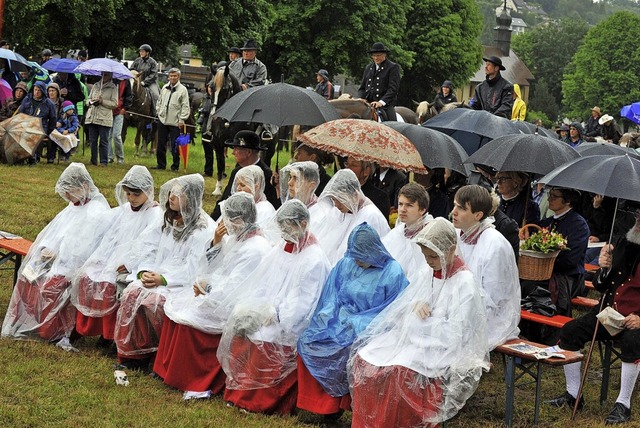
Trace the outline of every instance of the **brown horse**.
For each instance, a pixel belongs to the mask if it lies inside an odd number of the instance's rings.
[[[142,75],[135,71],[132,71],[134,78],[130,79],[133,97],[133,103],[127,115],[127,122],[133,124],[136,129],[136,134],[134,142],[135,146],[135,157],[141,153],[139,149],[141,141],[143,142],[142,152],[146,155],[148,153],[154,154],[157,144],[157,135],[155,121],[155,111],[149,91],[141,84],[142,80]],[[153,143],[150,151],[148,148],[149,142]]]
[[[427,101],[423,101],[418,104],[415,113],[417,117],[417,124],[421,124],[438,114],[438,112],[435,106],[435,103],[430,103]],[[441,110],[440,113],[461,107],[469,107],[463,102],[456,102],[454,103],[445,104]]]
[[[378,121],[378,118],[374,108],[364,99],[359,98],[355,99],[347,95],[343,95],[338,99],[329,101],[336,109],[341,118],[358,118],[374,120]],[[401,116],[404,121],[408,123],[417,124],[418,117],[415,112],[405,107],[397,106],[395,109],[397,114]]]

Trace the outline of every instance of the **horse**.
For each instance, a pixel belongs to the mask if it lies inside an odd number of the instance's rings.
[[[433,117],[439,114],[435,106],[435,103],[430,103],[427,101],[421,101],[423,102],[417,103],[417,107],[415,113],[417,116],[417,124],[421,124]],[[457,108],[462,107],[469,108],[464,102],[455,102],[453,103],[445,104],[441,110],[440,113],[447,111]]]
[[[328,101],[336,108],[341,118],[355,118],[368,119],[377,121],[378,117],[373,106],[364,99],[358,98],[354,99],[349,94],[344,94],[337,99]],[[404,122],[415,124],[417,124],[418,116],[410,109],[398,105],[395,109],[397,114],[400,115]]]
[[[155,119],[155,112],[150,93],[142,84],[142,75],[136,71],[132,71],[134,77],[130,79],[133,98],[133,103],[127,115],[127,122],[133,124],[136,128],[136,134],[134,142],[135,146],[135,156],[139,156],[139,147],[142,139],[143,145],[142,150],[144,154],[154,154],[157,144],[157,137]],[[151,150],[148,149],[149,142],[153,142]],[[123,129],[128,128],[123,125]]]

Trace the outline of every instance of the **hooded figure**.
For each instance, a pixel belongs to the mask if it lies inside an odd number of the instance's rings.
[[[10,118],[20,106],[22,102],[27,95],[28,91],[27,85],[23,82],[18,82],[13,90],[13,97],[6,100],[6,103],[2,107],[0,111],[0,121]]]
[[[21,105],[18,109],[18,113],[24,113],[28,115],[41,118],[43,130],[48,136],[55,128],[57,116],[56,115],[56,107],[47,96],[47,83],[37,80],[34,85],[31,92],[24,99]],[[36,87],[40,91],[36,97]]]
[[[163,224],[146,230],[138,239],[142,240],[142,252],[145,256],[132,274],[127,278],[133,280],[124,291],[117,314],[115,338],[120,360],[124,368],[133,369],[146,369],[152,353],[156,352],[164,316],[164,302],[167,295],[184,287],[191,287],[195,281],[199,264],[210,244],[214,229],[213,221],[202,209],[202,198],[204,190],[204,178],[198,174],[191,174],[172,180],[168,198],[163,206],[166,190],[161,188],[161,206],[165,209]]]
[[[291,200],[284,203],[276,214],[275,222],[282,238],[263,259],[255,271],[247,278],[243,285],[252,291],[238,301],[225,325],[217,356],[227,376],[224,400],[244,409],[254,412],[289,414],[295,409],[297,395],[296,346],[299,336],[308,324],[331,266],[314,236],[308,230],[310,216],[306,207],[300,200]]]
[[[345,404],[340,402],[349,392],[346,366],[352,343],[366,328],[373,319],[398,296],[409,283],[401,267],[391,256],[382,243],[379,236],[373,228],[366,223],[362,223],[354,228],[349,236],[346,254],[332,270],[324,285],[317,307],[311,319],[309,326],[302,334],[298,342],[298,351],[300,358],[298,366],[299,391],[298,400],[298,407],[315,413],[330,414],[338,412]]]
[[[38,235],[22,263],[2,328],[2,335],[17,338],[31,338],[38,337],[50,341],[69,337],[75,325],[76,312],[70,301],[70,291],[71,279],[76,271],[95,250],[109,224],[109,204],[95,186],[85,166],[79,163],[71,163],[63,172],[56,183],[55,190],[68,204]]]
[[[143,255],[141,245],[137,239],[148,226],[158,226],[162,217],[162,210],[154,200],[154,180],[145,166],[136,165],[131,168],[115,188],[115,195],[119,205],[112,210],[112,220],[108,231],[97,248],[74,276],[71,291],[71,301],[78,310],[76,321],[77,332],[85,336],[100,336],[108,340],[113,340],[116,320],[116,312],[119,306],[119,295],[127,282],[123,279],[128,274],[135,271]]]
[[[446,104],[453,103],[457,102],[457,97],[453,91],[452,82],[446,79],[441,86],[441,90],[437,93],[435,98],[433,102],[437,111],[439,113]]]
[[[231,194],[238,192],[246,192],[253,195],[258,217],[257,218],[258,225],[262,225],[273,218],[275,211],[274,207],[267,199],[264,192],[265,188],[265,178],[264,173],[261,168],[255,165],[242,167],[237,173],[232,184]],[[222,200],[221,204],[225,203]]]
[[[568,144],[572,147],[575,148],[582,144],[583,142],[584,131],[582,125],[578,122],[572,122],[569,128],[569,134],[565,141]]]
[[[423,265],[417,279],[406,288],[397,299],[379,314],[353,344],[348,365],[349,381],[352,393],[353,427],[401,427],[432,426],[455,416],[476,389],[483,371],[490,367],[486,345],[486,319],[481,291],[472,274],[455,254],[457,234],[453,225],[445,218],[435,218],[413,240],[424,252]]]
[[[514,101],[513,105],[512,110],[511,120],[519,120],[524,121],[526,118],[526,112],[527,108],[521,94],[520,85],[515,83],[513,86],[513,95]]]
[[[292,199],[298,199],[309,208],[315,206],[318,200],[315,194],[315,191],[320,181],[318,165],[314,162],[310,161],[295,162],[283,167],[280,171],[280,195],[283,203]]]

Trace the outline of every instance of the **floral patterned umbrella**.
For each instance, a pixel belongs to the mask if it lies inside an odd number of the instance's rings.
[[[312,147],[342,156],[349,156],[358,160],[375,162],[382,167],[422,173],[426,173],[421,157],[414,145],[403,135],[391,128],[383,124],[368,120],[354,119],[338,119],[320,125],[299,136],[299,141]]]
[[[0,123],[0,161],[11,165],[32,156],[34,151],[41,141],[46,136],[42,129],[41,119],[20,113]]]

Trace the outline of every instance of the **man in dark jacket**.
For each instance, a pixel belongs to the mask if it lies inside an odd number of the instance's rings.
[[[388,120],[393,121],[397,120],[395,109],[400,82],[400,67],[395,63],[390,61],[387,57],[389,50],[385,47],[383,43],[375,42],[369,52],[373,61],[365,67],[361,84],[358,90],[358,97],[366,99],[372,106],[376,110],[380,109],[386,117],[380,118],[384,121]]]
[[[76,78],[75,74],[71,73],[58,72],[56,76],[53,80],[53,82],[59,85],[61,97],[75,104],[84,101],[85,97],[80,81]]]
[[[495,56],[491,56],[488,58],[483,58],[485,65],[486,80],[482,82],[476,87],[472,106],[475,110],[485,110],[495,115],[511,119],[513,103],[513,85],[509,81],[502,77],[500,72],[505,70],[501,59]]]
[[[588,120],[584,132],[584,137],[589,139],[591,141],[595,141],[595,137],[601,136],[602,132],[601,125],[599,121],[602,115],[601,110],[598,106],[594,106],[591,110],[591,116]]]
[[[601,303],[586,314],[566,324],[561,330],[559,346],[564,350],[580,351],[585,343],[591,340],[598,321],[596,317],[601,308],[612,308],[624,317],[619,334],[612,335],[603,326],[599,326],[596,338],[600,340],[617,340],[621,346],[621,378],[619,395],[612,410],[605,419],[605,424],[619,424],[629,421],[631,416],[630,402],[634,387],[640,371],[640,365],[636,364],[640,357],[640,292],[640,270],[638,266],[640,262],[640,206],[635,205],[634,209],[635,223],[625,236],[617,240],[614,245],[607,245],[602,248],[599,259],[600,269],[597,273],[593,283],[597,290],[603,292]],[[557,407],[574,406],[580,384],[581,366],[579,362],[564,366],[566,382],[566,393],[546,403]],[[579,409],[584,405],[584,399],[580,398]]]
[[[355,160],[357,159],[350,157],[347,160],[346,167],[354,172],[360,184],[363,193],[380,211],[388,221],[390,213],[390,209],[391,205],[389,196],[382,190],[377,187],[373,181],[378,179],[373,177],[375,172],[375,164],[372,162]]]
[[[601,135],[608,143],[612,143],[618,145],[622,134],[617,124],[612,116],[606,114],[599,118],[598,122],[601,126]]]
[[[265,187],[264,192],[267,199],[276,209],[280,206],[280,201],[277,196],[276,191],[271,181],[272,175],[271,169],[259,158],[259,152],[267,149],[262,147],[260,138],[255,132],[245,130],[237,132],[233,140],[226,141],[225,145],[233,148],[233,154],[237,163],[230,175],[226,186],[211,215],[215,221],[221,216],[220,202],[225,200],[231,196],[231,192],[236,175],[239,170],[246,166],[255,165],[261,168],[265,177]]]

